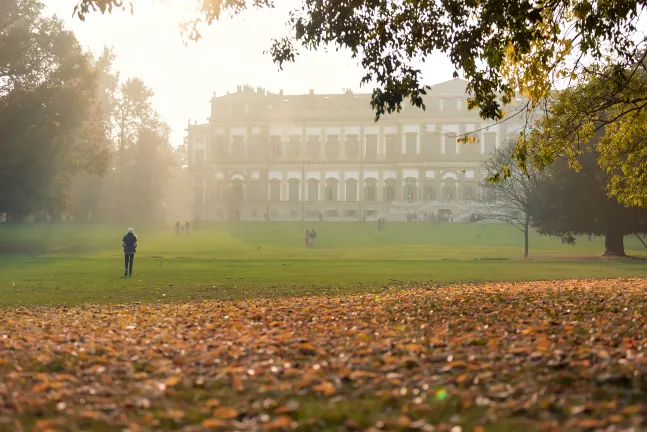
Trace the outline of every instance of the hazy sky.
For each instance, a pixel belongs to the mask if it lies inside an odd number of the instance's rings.
[[[218,96],[235,90],[237,85],[248,84],[254,87],[261,86],[271,91],[282,89],[287,93],[307,93],[310,88],[321,93],[337,93],[348,87],[354,91],[371,92],[371,86],[360,89],[361,69],[347,52],[303,52],[295,64],[290,64],[282,72],[273,64],[269,55],[262,53],[270,46],[271,38],[286,35],[288,12],[301,4],[299,0],[276,0],[277,7],[272,10],[249,11],[238,17],[224,19],[203,30],[203,39],[185,45],[178,26],[182,12],[183,3],[179,0],[166,1],[165,6],[145,1],[135,2],[135,15],[116,10],[112,15],[93,14],[84,23],[71,16],[77,0],[43,0],[49,14],[56,14],[66,22],[67,27],[75,32],[82,45],[98,53],[105,45],[112,46],[117,56],[115,67],[124,77],[139,76],[155,91],[154,106],[172,128],[174,145],[180,144],[189,118],[204,122],[209,115],[209,100],[214,90]],[[426,83],[432,84],[452,78],[453,68],[446,57],[439,55],[421,65]],[[184,0],[193,4],[194,0]]]

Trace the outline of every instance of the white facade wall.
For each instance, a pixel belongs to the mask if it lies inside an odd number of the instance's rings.
[[[336,124],[331,121],[304,118],[265,120],[260,124],[245,124],[239,120],[234,123],[217,123],[208,127],[200,126],[194,129],[189,125],[190,162],[195,164],[197,151],[204,155],[204,166],[194,166],[194,188],[203,188],[205,197],[212,184],[227,187],[230,181],[242,181],[246,190],[259,183],[267,186],[268,197],[271,181],[280,183],[280,202],[267,204],[269,209],[273,204],[279,207],[270,210],[284,219],[296,209],[308,211],[308,205],[316,205],[317,211],[339,210],[352,212],[357,208],[379,208],[381,212],[399,202],[407,204],[403,198],[403,186],[406,178],[408,188],[417,187],[416,199],[422,196],[424,189],[454,184],[459,197],[467,187],[477,185],[482,176],[480,165],[485,153],[485,133],[495,132],[497,148],[504,139],[517,137],[523,125],[510,123],[492,124],[481,120],[467,110],[465,96],[441,93],[430,97],[428,116],[416,117],[407,114],[408,110],[396,115],[383,116],[379,122],[374,122],[369,114],[364,122],[352,116]],[[257,161],[248,153],[249,134],[281,138],[281,155],[272,154],[277,160]],[[244,145],[244,156],[252,158],[248,163],[239,158],[230,162],[214,160],[210,155],[212,138],[228,142],[230,154],[234,145]],[[358,136],[362,156],[356,160],[345,155],[348,136]],[[327,159],[326,141],[329,134],[339,137],[339,157]],[[328,180],[336,180],[338,202],[328,204],[325,200],[325,187]],[[456,137],[463,134],[474,134],[479,141],[476,151],[456,142]],[[299,156],[287,155],[289,137],[300,136],[302,148]],[[386,135],[397,135],[399,155],[386,155]],[[348,181],[357,181],[357,196],[361,203],[345,202]],[[377,136],[377,154],[366,157],[366,138],[369,134]],[[319,155],[306,154],[308,139],[311,135],[319,138]],[[366,184],[376,185],[377,202],[363,202]],[[289,182],[299,182],[299,203],[289,202]],[[385,186],[395,185],[394,204],[384,203]],[[309,181],[317,182],[318,198],[316,202],[308,201],[308,195],[314,186],[308,186]],[[407,152],[407,134],[415,134],[415,153]],[[246,204],[245,211],[258,213],[266,203]],[[209,203],[209,214],[217,214],[218,203]],[[439,188],[435,196],[443,196]],[[330,119],[339,115],[336,111]],[[447,145],[456,145],[450,150]],[[367,183],[367,178],[376,181]]]

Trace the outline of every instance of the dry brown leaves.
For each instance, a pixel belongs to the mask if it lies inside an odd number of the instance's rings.
[[[230,302],[4,310],[0,318],[0,430],[56,431],[61,430],[335,430],[517,430],[643,430],[647,413],[647,331],[645,327],[647,281],[640,279],[482,284],[398,291],[379,295],[270,299]]]

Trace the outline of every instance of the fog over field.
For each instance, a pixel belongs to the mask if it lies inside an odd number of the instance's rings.
[[[601,1],[405,0],[145,0],[1,0],[0,5],[0,432],[76,432],[229,431],[376,432],[643,431],[647,426],[647,306],[647,31],[644,0]]]

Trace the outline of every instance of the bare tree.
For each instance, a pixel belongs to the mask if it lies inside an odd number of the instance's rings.
[[[511,167],[508,179],[494,183],[490,182],[482,182],[482,194],[478,201],[488,205],[479,215],[480,220],[496,220],[505,222],[513,226],[524,234],[524,257],[528,257],[529,247],[530,211],[533,201],[534,187],[541,173],[531,167],[527,167],[527,174],[522,171],[513,160],[512,156],[517,144],[516,141],[509,140],[502,143],[483,164],[483,169],[487,178],[499,170],[501,166]]]

